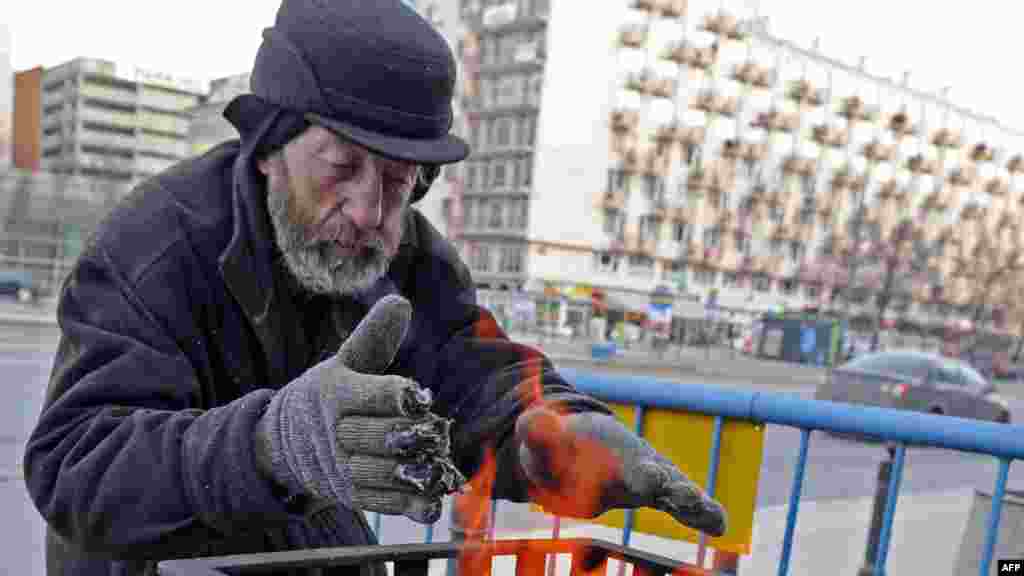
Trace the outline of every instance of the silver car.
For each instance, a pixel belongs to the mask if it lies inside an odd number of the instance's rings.
[[[967,364],[958,360],[928,353],[908,351],[889,351],[862,355],[832,370],[829,379],[817,387],[815,399],[910,410],[1006,423],[1011,421],[1009,405],[997,392],[995,386]]]

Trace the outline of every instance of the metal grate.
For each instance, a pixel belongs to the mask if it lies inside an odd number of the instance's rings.
[[[359,566],[383,562],[392,564],[395,576],[427,576],[430,560],[456,559],[463,551],[491,557],[515,556],[516,576],[543,575],[547,554],[571,554],[571,575],[576,576],[606,574],[608,560],[613,559],[633,566],[632,574],[636,576],[711,576],[711,572],[661,556],[594,539],[512,539],[470,544],[454,542],[348,547],[166,561],[159,563],[158,572],[161,576],[218,576],[263,573],[273,570],[328,568],[344,566]]]

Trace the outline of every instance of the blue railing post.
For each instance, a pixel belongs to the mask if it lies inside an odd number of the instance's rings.
[[[989,520],[989,525],[986,536],[981,565],[978,573],[982,576],[987,576],[990,572],[990,567],[998,536],[1002,503],[1008,478],[1010,459],[1001,458],[994,493],[992,499]]]
[[[898,494],[901,482],[906,450],[906,444],[900,443],[897,447],[888,487],[886,507],[879,542],[878,552],[875,561],[874,573],[878,576],[884,576],[887,557]]]
[[[715,416],[710,452],[708,477],[705,490],[710,498],[714,498],[717,479],[717,471],[720,458],[721,439],[724,420],[722,416]],[[697,567],[704,568],[706,549],[706,536],[703,532],[699,534],[698,548]]]
[[[802,431],[800,449],[798,456],[788,511],[787,523],[783,540],[782,552],[778,572],[778,576],[786,576],[788,570],[800,499],[802,491],[802,482],[804,478],[811,430],[804,427]]]
[[[635,520],[636,509],[627,509],[625,512],[625,517],[621,540],[622,546],[628,547],[630,542]],[[644,421],[646,409],[643,405],[637,404],[635,407],[634,416],[635,420],[634,425],[634,430],[637,436],[643,438],[644,434]],[[625,563],[619,563],[618,576],[623,576],[625,572]]]

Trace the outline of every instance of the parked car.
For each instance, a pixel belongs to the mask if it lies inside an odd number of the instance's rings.
[[[830,377],[816,389],[815,399],[941,414],[1006,423],[1011,421],[1010,405],[999,395],[995,385],[962,361],[929,353],[910,351],[888,351],[862,355],[832,370]]]
[[[0,269],[0,295],[16,297],[19,302],[26,303],[35,301],[39,295],[39,291],[37,286],[34,282],[30,273],[24,270],[10,269]]]

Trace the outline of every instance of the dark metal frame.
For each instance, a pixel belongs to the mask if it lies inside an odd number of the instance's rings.
[[[570,554],[572,559],[571,575],[606,574],[608,560],[613,558],[633,566],[635,576],[709,576],[714,573],[675,560],[604,541],[584,538],[568,539],[520,539],[488,541],[481,543],[444,542],[440,543],[360,546],[164,561],[159,564],[158,573],[162,576],[218,576],[259,573],[275,570],[325,568],[341,566],[360,566],[377,563],[393,563],[395,576],[427,576],[429,561],[444,559],[455,560],[463,551],[489,556],[516,556],[516,576],[544,575],[546,556],[550,554]]]

